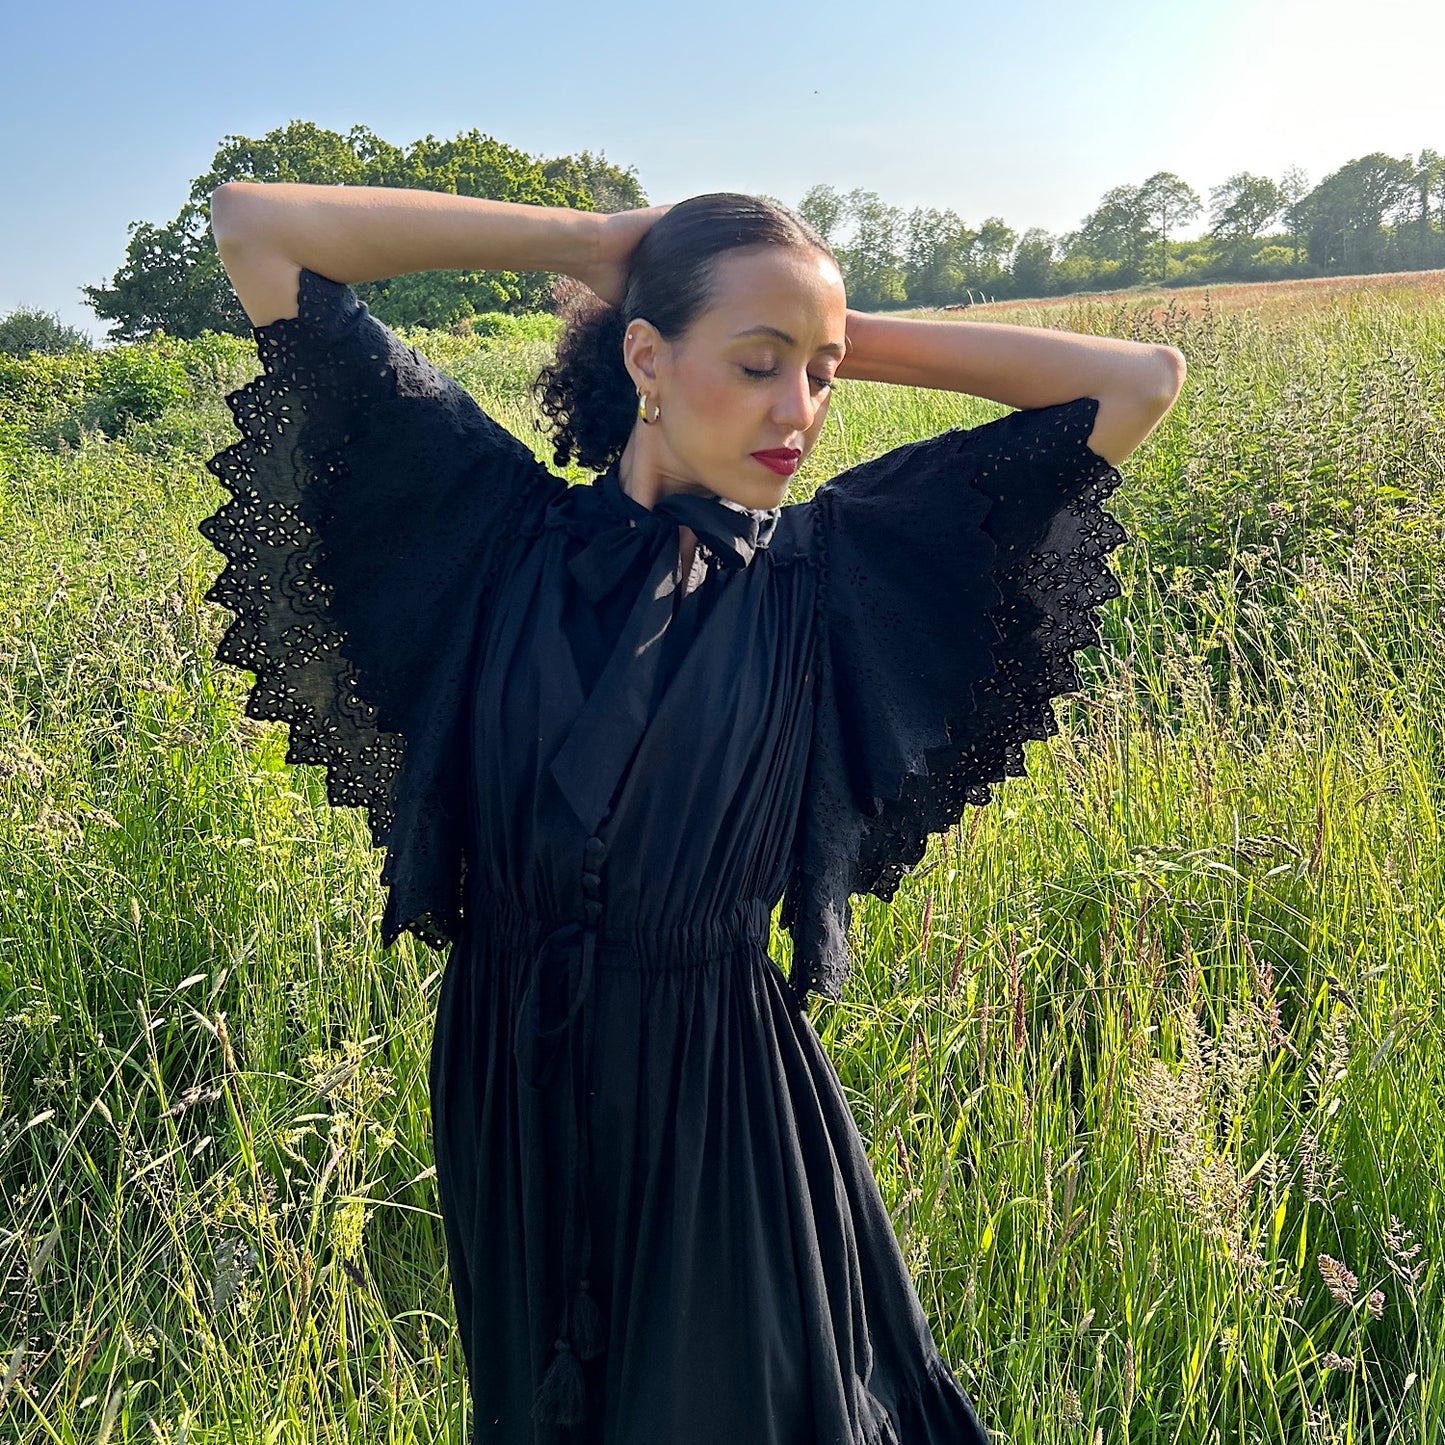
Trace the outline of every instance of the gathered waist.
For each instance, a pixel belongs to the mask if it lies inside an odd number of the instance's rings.
[[[467,889],[469,928],[490,939],[531,952],[546,938],[570,927],[592,934],[595,965],[621,969],[662,970],[701,966],[751,942],[766,953],[770,939],[772,907],[765,898],[738,899],[724,911],[659,926],[613,920],[603,910],[595,921],[541,912],[510,895],[476,882]]]

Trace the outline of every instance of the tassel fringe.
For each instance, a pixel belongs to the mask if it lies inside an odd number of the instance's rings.
[[[585,1401],[585,1385],[581,1365],[566,1338],[556,1340],[556,1353],[536,1393],[532,1415],[541,1422],[559,1425],[577,1425],[583,1420]]]
[[[595,1357],[602,1352],[600,1310],[590,1291],[590,1282],[584,1278],[580,1282],[571,1302],[569,1316],[571,1321],[570,1338],[566,1332],[556,1340],[554,1356],[534,1396],[533,1417],[541,1422],[568,1426],[580,1424],[586,1413],[586,1388],[581,1361]]]

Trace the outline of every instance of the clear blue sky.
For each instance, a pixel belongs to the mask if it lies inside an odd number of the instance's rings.
[[[540,157],[589,149],[637,172],[651,204],[722,188],[772,194],[794,205],[812,183],[871,190],[895,205],[952,207],[971,223],[997,213],[1016,228],[1073,229],[1107,187],[1174,169],[1201,194],[1242,168],[1275,176],[1295,163],[1314,181],[1358,154],[1445,149],[1445,6],[1438,0],[1075,0],[972,6],[949,0],[798,5],[781,0],[666,5],[432,0],[428,5],[257,0],[200,6],[142,0],[122,5],[42,0],[2,7],[0,49],[8,61],[0,105],[0,315],[21,304],[39,306],[100,339],[104,331],[77,288],[107,280],[124,259],[129,221],[169,222],[226,134],[258,135],[298,118],[342,131],[361,123],[396,145],[475,129]]]

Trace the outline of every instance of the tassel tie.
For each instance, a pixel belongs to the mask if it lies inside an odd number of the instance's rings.
[[[580,1362],[598,1356],[603,1348],[600,1310],[590,1291],[591,1224],[586,1195],[590,1139],[583,1095],[590,1072],[593,1010],[584,1007],[591,992],[600,902],[587,900],[588,923],[570,922],[550,932],[538,951],[518,1015],[514,1049],[522,1078],[535,1087],[545,1087],[553,1078],[558,1058],[565,1055],[569,1063],[571,1106],[566,1145],[566,1220],[564,1240],[564,1304],[552,1357],[535,1395],[532,1414],[540,1421],[562,1425],[579,1425],[586,1415],[585,1383]],[[560,966],[563,982],[570,986],[574,960],[577,964],[575,984],[564,1016],[558,1023],[544,1024],[543,994],[554,984],[549,975]],[[580,1063],[574,1057],[574,1032],[580,1028],[582,1051]]]

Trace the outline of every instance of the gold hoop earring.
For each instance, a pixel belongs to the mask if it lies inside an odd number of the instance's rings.
[[[655,425],[661,415],[661,409],[659,403],[656,414],[650,422],[647,416],[647,397],[639,391],[639,415],[644,425]]]

